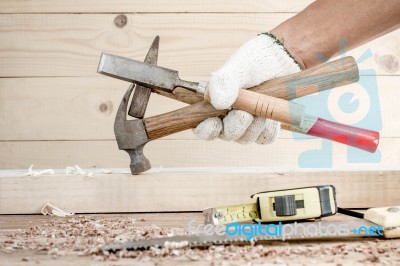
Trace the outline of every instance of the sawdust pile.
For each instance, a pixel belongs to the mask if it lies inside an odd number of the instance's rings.
[[[301,258],[311,259],[316,262],[328,262],[340,264],[340,260],[350,256],[360,263],[368,262],[393,265],[393,259],[400,264],[400,249],[399,240],[390,241],[368,240],[348,241],[343,243],[333,242],[325,242],[321,244],[314,242],[284,242],[280,241],[268,242],[268,245],[228,246],[213,246],[206,248],[154,248],[143,251],[122,251],[115,254],[109,253],[104,254],[101,250],[102,245],[111,243],[187,234],[186,229],[160,227],[153,225],[145,225],[144,221],[132,219],[128,217],[118,218],[105,218],[77,216],[72,218],[56,219],[50,219],[47,223],[27,229],[10,232],[3,234],[0,240],[0,251],[12,253],[21,250],[30,250],[46,252],[50,256],[56,258],[68,255],[87,256],[92,256],[94,260],[105,261],[114,261],[123,258],[133,258],[144,261],[149,261],[155,258],[172,258],[196,261],[205,260],[212,263],[220,261],[237,261],[241,260],[250,261],[264,260],[267,258],[276,263],[282,262],[290,259],[295,260]]]

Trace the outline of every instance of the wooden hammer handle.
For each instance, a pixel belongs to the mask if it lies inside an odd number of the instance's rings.
[[[216,116],[221,117],[225,116],[228,112],[228,110],[219,110],[215,109],[212,105],[204,101],[202,101],[170,112],[155,116],[150,117],[144,119],[145,127],[149,140],[157,139],[165,136],[196,127],[199,123],[208,118]]]

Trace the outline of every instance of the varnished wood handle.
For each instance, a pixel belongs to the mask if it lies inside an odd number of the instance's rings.
[[[216,116],[221,117],[225,116],[228,112],[228,110],[219,110],[215,109],[212,105],[204,101],[185,107],[170,112],[155,116],[144,119],[146,129],[149,140],[153,140],[156,139],[185,130],[193,128],[201,122],[207,118]]]
[[[333,61],[318,65],[312,68],[290,75],[279,78],[266,81],[255,87],[248,89],[249,90],[264,94],[283,99],[290,100],[298,98],[315,93],[353,83],[358,82],[359,78],[359,72],[357,64],[353,57],[349,56],[344,58],[338,59]]]

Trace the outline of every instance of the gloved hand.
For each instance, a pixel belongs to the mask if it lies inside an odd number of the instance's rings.
[[[229,109],[231,105],[235,102],[240,89],[244,89],[255,86],[267,80],[284,76],[301,71],[299,66],[293,58],[280,42],[273,36],[269,34],[260,34],[240,47],[220,69],[212,74],[208,86],[211,103],[216,109]],[[235,141],[239,143],[244,144],[255,142],[259,144],[268,144],[273,142],[276,138],[280,130],[280,123],[275,121],[259,117],[254,117],[249,113],[239,110],[233,110],[222,120],[218,117],[209,118],[200,123],[194,130],[197,137],[206,140],[212,140],[218,137],[228,141]]]

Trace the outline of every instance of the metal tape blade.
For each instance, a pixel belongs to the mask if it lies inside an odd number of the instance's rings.
[[[205,218],[205,223],[208,224],[215,224],[213,225],[222,224],[228,224],[236,222],[241,222],[252,221],[260,217],[258,208],[256,203],[248,203],[250,204],[245,204],[226,206],[221,206],[213,208],[209,208],[202,211]]]

